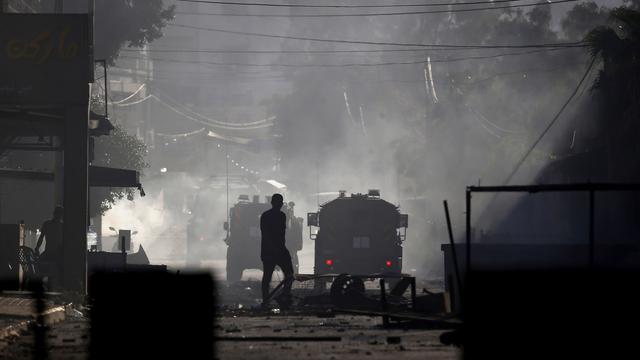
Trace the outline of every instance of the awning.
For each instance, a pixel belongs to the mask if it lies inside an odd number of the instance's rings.
[[[140,175],[138,171],[132,170],[94,166],[89,166],[89,186],[94,187],[134,187],[139,189],[142,197],[144,195],[144,191],[139,179]],[[30,170],[18,169],[0,168],[0,178],[7,178],[20,179],[38,181],[54,181],[54,173],[50,171]]]
[[[89,166],[89,185],[95,187],[140,187],[139,172],[132,170],[112,168],[96,166]]]
[[[109,135],[114,128],[113,124],[110,122],[106,116],[98,114],[90,110],[89,125],[89,132],[90,136],[98,136]]]

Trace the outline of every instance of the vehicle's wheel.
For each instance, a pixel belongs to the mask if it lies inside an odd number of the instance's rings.
[[[228,247],[227,252],[226,274],[226,278],[228,282],[236,282],[241,280],[244,268],[240,265],[238,259],[236,258],[235,251],[233,251],[231,247]]]
[[[332,283],[330,292],[333,303],[338,306],[346,306],[356,302],[364,295],[365,287],[363,280],[359,278],[352,277],[347,274],[341,274]]]

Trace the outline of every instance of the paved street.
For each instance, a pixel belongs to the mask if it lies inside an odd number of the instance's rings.
[[[396,359],[400,356],[405,359],[456,359],[459,353],[455,348],[441,345],[438,338],[442,331],[418,329],[420,330],[383,329],[381,319],[362,316],[336,315],[335,317],[325,318],[314,316],[224,317],[219,319],[218,334],[227,338],[245,336],[266,336],[282,338],[295,337],[326,339],[330,337],[339,337],[340,341],[312,341],[296,342],[280,341],[276,342],[270,341],[244,342],[218,341],[218,358],[223,359],[268,359],[272,358],[303,359],[360,359],[368,357],[374,359]]]
[[[358,359],[366,357],[374,359],[397,359],[399,355],[406,359],[455,359],[459,353],[455,348],[441,345],[438,338],[442,331],[418,329],[409,330],[397,329],[383,329],[379,318],[360,316],[337,315],[329,318],[313,316],[271,315],[273,316],[225,316],[217,319],[216,334],[218,340],[216,352],[219,359]],[[88,332],[89,322],[85,319],[75,319],[68,319],[51,327],[47,334],[47,345],[50,359],[88,359]],[[32,357],[34,339],[32,331],[25,331],[21,335],[12,337],[0,344],[0,358],[11,358],[26,359]],[[243,337],[269,337],[270,341],[255,339],[251,341],[236,341]],[[135,338],[125,342],[129,346],[136,346]]]

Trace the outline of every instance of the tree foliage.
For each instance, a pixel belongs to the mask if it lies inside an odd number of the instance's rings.
[[[132,47],[141,47],[161,37],[163,28],[174,18],[175,4],[165,7],[162,0],[95,0],[94,36],[95,42],[95,59],[107,59],[111,64],[118,56],[121,48],[125,46]],[[86,11],[87,0],[66,0],[65,5],[65,11]]]
[[[108,59],[111,63],[119,55],[119,51],[123,46],[136,47],[141,47],[162,36],[162,29],[169,21],[173,19],[175,6],[163,7],[163,0],[96,0],[95,31],[95,52],[96,58]]]
[[[163,28],[174,17],[175,5],[165,7],[162,0],[95,0],[94,55],[95,59],[105,59],[112,64],[118,56],[122,47],[141,47],[161,37]],[[94,151],[95,157],[93,165],[134,170],[141,172],[148,166],[145,159],[147,154],[146,146],[142,140],[128,134],[124,128],[117,126],[110,135],[96,138]],[[136,190],[129,188],[92,188],[90,199],[90,215],[102,214],[113,206],[117,200],[126,198],[132,199]],[[102,91],[98,86],[91,99],[91,109],[97,113],[104,113],[105,101]],[[67,2],[64,7],[71,6],[82,7],[78,0]]]
[[[98,166],[126,169],[142,172],[148,165],[145,159],[147,152],[147,148],[144,142],[136,137],[129,134],[120,126],[115,126],[115,128],[109,136],[102,136],[95,139],[95,159],[92,164]],[[132,199],[135,194],[136,189],[130,188],[112,188],[108,189],[100,188],[94,188],[91,193],[90,204],[91,215],[102,214],[109,209],[119,200],[125,198]]]
[[[572,41],[579,41],[583,40],[586,34],[596,26],[604,25],[607,21],[609,16],[609,9],[603,7],[599,7],[595,2],[584,2],[576,5],[568,11],[566,16],[561,20],[561,26],[564,33],[567,38]]]
[[[607,160],[607,176],[609,181],[638,181],[640,177],[640,162],[637,160],[640,154],[637,144],[636,134],[640,131],[640,123],[638,119],[640,114],[640,40],[640,12],[635,8],[620,7],[611,11],[609,25],[597,27],[588,33],[585,40],[593,57],[601,60],[602,66],[592,87],[602,100],[599,125],[605,138],[605,149]]]

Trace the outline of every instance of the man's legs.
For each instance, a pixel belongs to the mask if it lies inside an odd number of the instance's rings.
[[[270,292],[270,285],[272,277],[276,264],[272,261],[263,261],[263,266],[262,289],[262,294],[263,304],[265,304]]]
[[[285,278],[284,288],[283,291],[283,295],[289,296],[291,292],[291,287],[292,287],[294,271],[290,254],[287,250],[279,260],[277,265],[280,267],[284,274]]]

